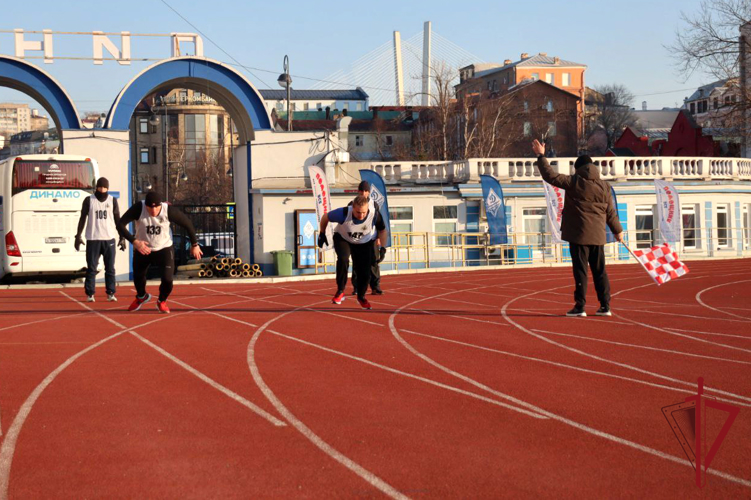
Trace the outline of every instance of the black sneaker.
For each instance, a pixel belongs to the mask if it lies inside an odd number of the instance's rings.
[[[567,318],[568,317],[586,317],[587,315],[583,307],[576,306],[571,310],[566,313]]]
[[[383,291],[379,288],[374,288],[371,293],[374,295],[382,295],[383,293]]]
[[[597,317],[598,316],[612,316],[611,310],[610,310],[609,306],[601,306],[596,312]]]

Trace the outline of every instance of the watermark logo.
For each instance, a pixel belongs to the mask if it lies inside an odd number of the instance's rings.
[[[698,382],[697,396],[686,397],[685,401],[661,408],[662,412],[671,428],[681,447],[695,470],[695,477],[696,485],[701,489],[706,483],[706,472],[740,411],[737,407],[725,403],[721,403],[703,394],[703,378],[699,377]],[[723,426],[707,451],[706,434],[707,408],[723,411],[729,413]],[[685,416],[689,416],[689,425],[681,427],[678,422]]]

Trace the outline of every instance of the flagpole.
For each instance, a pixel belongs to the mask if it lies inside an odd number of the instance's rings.
[[[634,258],[637,261],[659,287],[660,283],[649,273],[649,271],[644,264],[634,253],[627,244],[623,241],[619,242],[623,245]]]

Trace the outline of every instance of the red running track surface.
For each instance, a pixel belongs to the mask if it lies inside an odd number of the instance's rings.
[[[595,318],[596,296],[590,288],[589,318],[564,318],[573,301],[570,268],[463,271],[383,277],[384,296],[372,296],[373,311],[361,310],[351,295],[339,306],[330,303],[334,281],[228,284],[209,281],[174,288],[170,315],[160,315],[151,302],[136,314],[125,311],[133,291],[121,287],[117,305],[102,301],[87,305],[79,289],[2,290],[0,296],[0,498],[86,497],[413,497],[472,498],[508,496],[667,497],[694,495],[741,498],[751,496],[751,315],[749,260],[691,262],[691,274],[657,288],[638,266],[610,266],[613,318]],[[692,468],[660,410],[697,393],[697,378],[703,376],[706,394],[741,409],[739,415],[711,465],[702,491],[696,487]],[[724,422],[725,414],[707,412],[708,448]]]

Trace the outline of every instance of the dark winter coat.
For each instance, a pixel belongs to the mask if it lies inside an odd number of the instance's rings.
[[[540,156],[536,164],[543,179],[551,185],[565,190],[565,198],[561,224],[561,238],[571,243],[581,245],[604,245],[606,241],[606,223],[614,234],[622,232],[622,227],[619,221],[612,197],[609,184],[600,178],[598,167],[592,163],[579,167],[573,175],[555,174],[545,156]]]

